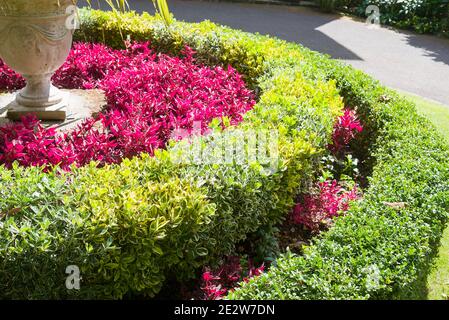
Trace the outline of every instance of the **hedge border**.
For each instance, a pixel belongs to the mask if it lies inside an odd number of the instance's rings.
[[[372,169],[369,179],[369,186],[362,201],[354,202],[345,216],[336,219],[336,223],[330,230],[319,237],[307,248],[304,256],[284,255],[277,262],[277,266],[262,276],[245,283],[228,297],[232,299],[422,299],[421,294],[443,231],[448,219],[449,199],[449,161],[448,144],[427,119],[417,114],[414,104],[361,72],[311,53],[310,63],[321,65],[322,72],[315,77],[335,80],[346,104],[356,107],[368,129],[365,138],[371,146],[361,145],[361,150],[369,150],[370,155],[366,160]]]

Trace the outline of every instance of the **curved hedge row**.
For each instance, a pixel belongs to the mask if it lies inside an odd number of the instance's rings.
[[[153,295],[159,291],[168,273],[174,272],[182,278],[191,276],[196,268],[234,250],[235,244],[265,224],[280,220],[293,204],[294,196],[305,187],[329,139],[334,119],[343,108],[340,94],[348,105],[357,107],[365,126],[365,138],[359,152],[372,154],[365,166],[375,165],[367,194],[363,201],[353,204],[348,215],[337,220],[335,227],[321,236],[303,257],[284,256],[266,275],[251,281],[233,294],[230,298],[331,298],[377,298],[407,296],[428,265],[431,250],[441,234],[449,204],[449,150],[430,124],[416,114],[414,107],[364,74],[297,45],[263,36],[245,33],[205,22],[198,24],[174,23],[168,31],[163,24],[149,15],[118,15],[96,11],[82,11],[82,29],[76,33],[77,40],[104,42],[118,48],[129,35],[132,40],[149,40],[158,51],[178,54],[186,44],[197,50],[197,59],[200,63],[231,65],[245,75],[247,83],[259,92],[260,98],[255,108],[246,115],[239,129],[275,129],[279,131],[279,171],[266,171],[256,161],[245,165],[182,165],[170,160],[179,152],[178,143],[166,151],[158,151],[153,159],[147,156],[125,161],[120,165],[97,169],[94,165],[74,170],[71,174],[43,174],[37,168],[0,170],[0,295],[6,298],[58,298],[73,297],[74,293],[65,289],[65,266],[73,264],[80,266],[83,279],[76,297],[117,298],[136,292]],[[391,208],[383,202],[406,202],[404,209]]]
[[[152,157],[146,155],[99,169],[93,164],[64,175],[56,171],[46,175],[36,168],[15,168],[10,171],[0,166],[0,295],[4,298],[117,298],[136,293],[152,296],[159,291],[168,274],[175,274],[182,279],[192,276],[198,267],[216,262],[218,257],[233,253],[236,243],[245,239],[247,234],[257,231],[260,226],[280,220],[292,206],[297,192],[305,187],[330,138],[334,120],[341,112],[343,104],[334,82],[305,79],[299,66],[292,68],[302,57],[291,45],[266,38],[261,42],[262,38],[219,27],[207,22],[195,25],[175,23],[169,32],[158,19],[145,15],[141,17],[131,13],[122,16],[98,11],[82,11],[82,29],[77,32],[77,40],[104,41],[114,47],[123,46],[123,39],[130,35],[133,40],[149,40],[156,49],[177,54],[187,43],[198,51],[198,61],[205,63],[231,63],[245,75],[248,82],[261,91],[259,102],[238,127],[243,130],[278,130],[278,171],[269,171],[256,161],[240,164],[185,164],[176,162],[183,143],[178,143]],[[67,265],[79,265],[82,277],[80,291],[67,291],[65,285]],[[290,55],[276,61],[283,54],[282,47],[290,51]],[[205,137],[202,144],[206,147],[214,142]]]
[[[448,218],[449,200],[449,149],[447,143],[427,120],[417,115],[414,105],[360,72],[337,64],[332,61],[318,58],[322,77],[335,80],[346,103],[357,107],[371,137],[365,137],[365,141],[371,141],[369,162],[375,164],[363,200],[353,203],[344,217],[338,218],[335,225],[306,248],[304,256],[284,255],[277,261],[277,265],[267,273],[247,283],[229,295],[230,299],[406,299],[422,298],[419,293],[425,283],[434,252]]]

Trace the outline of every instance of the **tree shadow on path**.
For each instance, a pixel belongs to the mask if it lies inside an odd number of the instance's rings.
[[[431,35],[424,35],[414,34],[410,32],[402,32],[400,33],[404,33],[408,44],[416,48],[419,48],[425,51],[425,55],[437,62],[441,62],[449,66],[449,39],[436,37]]]

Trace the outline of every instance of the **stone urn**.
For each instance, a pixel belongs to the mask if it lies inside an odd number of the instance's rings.
[[[63,93],[51,84],[51,78],[54,73],[65,61],[71,49],[73,32],[75,28],[73,24],[73,16],[76,8],[73,0],[0,0],[0,58],[12,69],[23,76],[27,83],[25,88],[15,94],[15,98],[7,107],[7,117],[15,120],[26,114],[34,114],[41,120],[65,120],[67,104]]]

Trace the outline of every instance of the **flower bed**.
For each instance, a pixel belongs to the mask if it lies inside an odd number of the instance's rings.
[[[0,163],[10,168],[15,160],[21,165],[46,166],[57,165],[68,171],[72,165],[82,166],[96,160],[99,166],[114,163],[120,163],[123,158],[131,158],[144,152],[153,155],[155,149],[165,147],[175,130],[193,131],[194,122],[200,124],[202,132],[206,131],[210,122],[216,118],[228,118],[231,125],[238,124],[242,119],[242,115],[253,107],[254,102],[252,94],[232,67],[225,70],[219,67],[213,68],[201,67],[194,64],[193,52],[186,47],[183,60],[165,55],[157,55],[150,50],[147,43],[137,44],[128,44],[127,50],[113,50],[105,46],[79,43],[75,45],[65,64],[54,74],[53,81],[57,87],[71,89],[87,89],[98,88],[104,90],[107,101],[106,109],[97,119],[88,119],[72,131],[63,135],[57,135],[54,128],[44,129],[34,117],[25,118],[21,123],[9,125],[0,129]],[[0,91],[23,86],[24,80],[0,63],[0,72],[5,75],[0,86]]]
[[[185,141],[155,151],[154,158],[146,154],[100,168],[94,163],[66,173],[14,166],[11,171],[0,167],[0,293],[5,298],[60,298],[73,297],[118,298],[136,293],[155,296],[169,275],[176,274],[179,279],[191,278],[202,266],[215,264],[220,257],[234,254],[237,244],[263,228],[281,222],[294,207],[296,195],[308,193],[310,183],[315,180],[316,170],[331,140],[336,117],[343,114],[343,99],[346,105],[356,107],[364,129],[354,146],[364,174],[373,172],[363,199],[350,205],[347,215],[335,219],[335,225],[316,239],[303,256],[285,255],[268,272],[245,283],[229,297],[234,298],[302,298],[307,299],[334,298],[379,298],[407,296],[428,266],[433,245],[437,242],[447,217],[449,168],[448,149],[429,123],[417,115],[413,106],[363,74],[295,44],[217,26],[209,22],[198,24],[174,23],[169,30],[159,21],[148,15],[138,16],[134,14],[117,15],[96,11],[82,11],[83,28],[75,34],[80,41],[105,42],[112,48],[122,48],[124,35],[136,41],[150,41],[152,48],[159,52],[181,55],[186,45],[196,50],[197,64],[231,66],[241,73],[247,84],[259,93],[259,99],[253,109],[245,113],[241,122],[227,130],[277,130],[279,143],[277,170],[268,170],[259,162],[220,164],[199,163],[194,165],[171,161]],[[83,278],[79,292],[65,289],[65,269],[69,264],[80,266]],[[202,145],[214,144],[212,140],[205,138]],[[398,209],[391,203],[404,203]]]

